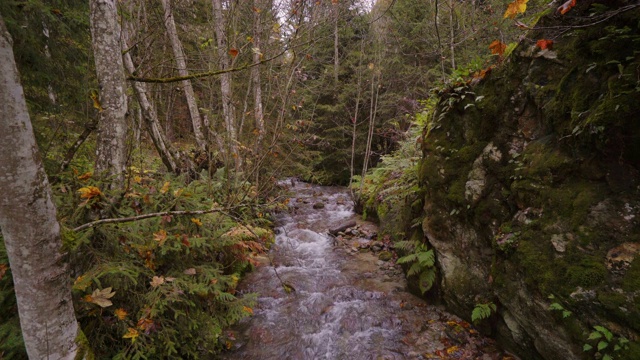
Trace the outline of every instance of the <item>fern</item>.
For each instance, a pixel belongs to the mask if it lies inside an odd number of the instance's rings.
[[[491,302],[487,303],[481,304],[476,304],[475,308],[473,309],[471,318],[473,323],[477,323],[482,320],[490,317],[492,313],[494,313],[498,310],[495,304]]]
[[[395,244],[398,249],[412,249],[414,252],[402,257],[398,258],[397,263],[400,264],[411,264],[407,272],[407,277],[418,276],[418,285],[422,294],[424,294],[431,289],[435,281],[436,276],[435,265],[435,254],[432,249],[428,250],[425,245],[417,242],[409,241],[401,241]]]

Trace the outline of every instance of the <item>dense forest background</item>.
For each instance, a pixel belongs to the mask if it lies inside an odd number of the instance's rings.
[[[555,32],[532,33],[541,18],[561,21],[573,11],[600,24],[636,8],[637,3],[621,1],[610,6],[593,2],[553,4],[540,0],[325,1],[273,0],[233,1],[209,0],[116,1],[8,0],[0,2],[0,13],[13,42],[13,51],[42,163],[48,177],[61,229],[59,237],[74,283],[70,294],[81,330],[80,348],[100,358],[198,358],[218,353],[229,344],[222,330],[252,313],[255,295],[237,296],[235,289],[242,275],[254,265],[253,255],[267,251],[274,239],[272,214],[287,209],[287,200],[277,182],[287,176],[324,184],[350,185],[356,201],[367,214],[382,219],[393,213],[389,222],[415,229],[423,219],[410,218],[426,204],[406,194],[426,195],[431,174],[418,162],[432,153],[455,159],[463,152],[444,154],[449,135],[474,139],[473,156],[487,144],[475,138],[473,125],[444,126],[438,121],[481,104],[483,96],[472,89],[502,67],[510,68],[513,51],[527,47],[541,51],[532,57],[559,62],[552,46],[570,31],[588,26],[579,19]],[[7,252],[0,246],[0,358],[26,358]],[[453,217],[466,205],[465,180],[443,185],[446,191],[439,198]],[[627,44],[637,44],[637,31],[629,20],[615,36],[631,38]],[[637,50],[618,62],[623,75],[638,58]],[[475,158],[467,156],[457,164],[433,164],[432,169],[471,166]],[[577,122],[569,127],[573,134],[594,131],[590,124]],[[440,143],[426,144],[429,134],[447,128]],[[404,228],[388,229],[399,237],[411,235]],[[437,281],[435,273],[428,272],[429,283],[424,292]],[[488,127],[476,132],[491,132],[481,113],[476,120]],[[512,233],[505,226],[488,237]],[[396,212],[391,204],[400,199],[405,204]],[[110,97],[106,85],[115,83],[115,95]],[[500,73],[517,79],[528,74]],[[636,110],[623,108],[629,118]],[[557,23],[542,23],[552,29]],[[118,144],[111,153],[108,144]]]

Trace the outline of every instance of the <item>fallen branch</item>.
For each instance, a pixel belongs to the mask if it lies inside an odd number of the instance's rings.
[[[150,218],[163,216],[174,215],[178,216],[191,215],[200,215],[218,212],[226,214],[223,208],[215,208],[208,210],[186,211],[170,211],[146,214],[135,216],[123,218],[116,218],[102,219],[98,220],[88,223],[84,224],[73,229],[74,233],[88,228],[92,228],[98,225],[112,223],[118,223],[131,222]]]

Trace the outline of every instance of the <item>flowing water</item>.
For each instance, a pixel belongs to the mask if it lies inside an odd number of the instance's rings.
[[[223,356],[227,359],[438,359],[509,359],[494,347],[492,341],[480,336],[469,324],[446,312],[441,307],[430,305],[406,291],[406,282],[400,268],[391,261],[378,260],[379,252],[390,245],[377,239],[375,225],[361,220],[353,211],[346,189],[337,187],[322,187],[298,182],[291,190],[290,211],[280,216],[275,245],[262,264],[241,283],[241,291],[259,293],[260,297],[252,317],[244,321],[228,334],[234,340],[232,349]],[[336,239],[327,232],[354,219],[359,225]]]

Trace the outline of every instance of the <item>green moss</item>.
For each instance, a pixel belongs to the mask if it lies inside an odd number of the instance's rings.
[[[580,286],[585,288],[589,288],[600,285],[604,282],[607,276],[607,271],[600,258],[584,256],[578,264],[570,265],[567,269],[567,275],[568,284],[572,286]]]
[[[464,178],[461,178],[454,181],[449,188],[447,195],[447,199],[455,203],[460,205],[465,202],[465,186],[466,182]]]
[[[640,359],[640,342],[636,341],[633,341],[628,344],[628,348],[627,350],[623,350],[618,353],[616,353],[616,358],[622,360],[635,360]]]
[[[636,291],[640,289],[640,257],[636,257],[631,264],[624,277],[622,283],[622,289],[627,292],[632,292]],[[640,297],[637,298],[640,299]]]
[[[87,338],[84,333],[79,326],[78,333],[76,337],[76,343],[78,346],[78,350],[75,357],[75,360],[94,360],[95,356]]]

